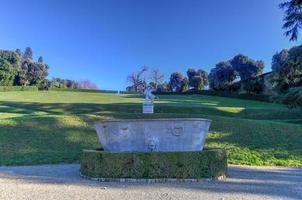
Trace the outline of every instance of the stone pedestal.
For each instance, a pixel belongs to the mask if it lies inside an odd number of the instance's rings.
[[[146,114],[153,114],[154,112],[154,106],[152,102],[146,102],[146,100],[143,104],[143,113]]]

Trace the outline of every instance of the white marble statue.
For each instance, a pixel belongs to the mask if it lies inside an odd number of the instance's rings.
[[[153,90],[149,85],[144,91],[145,98],[145,102],[152,103],[153,103],[153,102],[156,97],[156,96],[152,94]]]

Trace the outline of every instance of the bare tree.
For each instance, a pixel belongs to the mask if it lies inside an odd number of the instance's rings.
[[[80,89],[98,89],[98,88],[96,84],[89,80],[79,80],[81,81],[76,81],[76,87]]]
[[[157,69],[153,69],[151,72],[150,78],[152,83],[153,83],[154,89],[157,89],[159,85],[161,85],[163,83],[164,79],[164,74],[160,73],[161,72]]]
[[[130,87],[136,92],[140,92],[144,90],[146,86],[145,76],[145,72],[149,69],[145,66],[143,66],[140,70],[131,74],[127,77],[127,81],[132,85],[128,87]]]

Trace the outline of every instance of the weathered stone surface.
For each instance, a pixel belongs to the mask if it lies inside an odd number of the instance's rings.
[[[154,104],[152,103],[143,103],[143,113],[146,114],[153,114],[154,112]]]
[[[205,141],[211,121],[212,120],[196,118],[178,118],[176,119],[138,119],[116,120],[102,120],[95,123],[96,130],[102,146],[105,151],[114,152],[162,152],[185,151],[202,151]]]

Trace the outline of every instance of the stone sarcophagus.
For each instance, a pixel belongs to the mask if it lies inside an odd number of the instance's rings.
[[[211,120],[198,118],[176,118],[174,119],[139,119],[103,120],[95,122],[95,125],[100,142],[105,151],[112,152],[169,152],[192,151],[201,151],[203,148],[211,122]]]

